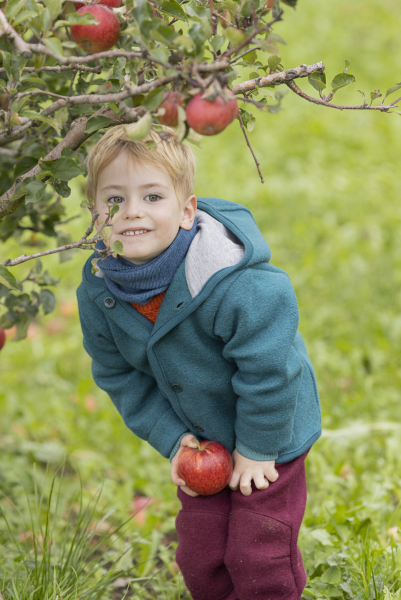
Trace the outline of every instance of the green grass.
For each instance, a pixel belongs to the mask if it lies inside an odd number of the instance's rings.
[[[314,446],[307,461],[309,500],[300,540],[309,577],[305,598],[401,599],[400,505],[401,447],[401,316],[401,248],[398,156],[401,150],[401,121],[398,115],[342,112],[315,106],[288,92],[279,115],[255,114],[257,125],[250,137],[267,183],[262,186],[236,123],[216,138],[204,140],[198,154],[197,194],[218,196],[248,205],[272,249],[272,262],[289,273],[299,299],[300,328],[315,367],[322,402],[324,435]],[[27,340],[17,343],[8,342],[1,354],[0,429],[0,506],[6,518],[0,519],[0,588],[5,599],[123,598],[127,587],[113,587],[113,577],[130,587],[126,597],[189,599],[174,564],[174,518],[179,508],[169,476],[169,464],[145,443],[135,438],[125,427],[105,394],[96,388],[91,378],[89,359],[83,351],[74,295],[87,254],[81,251],[63,264],[54,256],[43,262],[52,273],[63,278],[57,292],[59,304],[54,314],[38,319]],[[297,12],[287,10],[287,19],[277,29],[288,41],[281,53],[286,67],[324,60],[329,79],[342,69],[345,57],[358,83],[338,93],[338,102],[360,103],[357,87],[367,92],[397,83],[400,17],[397,0],[361,0],[329,2],[301,0]],[[144,520],[131,516],[135,496],[153,498],[143,512]],[[105,528],[94,537],[101,550],[93,552],[91,523],[100,523],[103,517],[113,531],[110,536]],[[72,545],[79,545],[73,566],[78,575],[74,581],[64,552]],[[68,215],[80,213],[80,185],[68,203]],[[31,250],[10,241],[3,254],[12,257]],[[52,504],[49,498],[52,477],[65,459],[64,476],[56,475]],[[73,221],[73,237],[78,239],[88,219]],[[13,270],[22,279],[30,264]],[[304,80],[299,86],[314,95],[312,88]],[[44,544],[46,527],[53,543]],[[35,559],[33,539],[37,540],[38,553]],[[39,583],[47,588],[34,592]]]

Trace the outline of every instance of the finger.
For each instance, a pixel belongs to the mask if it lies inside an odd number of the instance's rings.
[[[185,485],[182,486],[180,486],[180,488],[183,492],[192,497],[196,497],[200,495],[192,490],[192,489]]]
[[[261,490],[265,489],[269,487],[269,483],[267,479],[262,471],[258,471],[254,476],[253,478],[255,485],[257,489]]]
[[[251,495],[252,491],[251,483],[252,481],[252,474],[246,472],[241,474],[240,483],[239,485],[241,493],[245,496],[247,496]]]
[[[189,435],[184,436],[181,441],[181,446],[196,448],[198,447],[198,442],[195,437],[191,434],[187,434]]]
[[[228,485],[229,485],[230,489],[235,490],[237,490],[239,487],[240,477],[240,473],[235,471],[232,474],[231,478]]]
[[[176,464],[172,464],[171,469],[170,475],[172,480],[175,485],[180,486],[185,485],[185,481],[181,479],[178,475]]]
[[[271,468],[267,469],[265,469],[264,474],[267,479],[271,482],[275,482],[278,479],[279,475],[278,471],[272,466]]]

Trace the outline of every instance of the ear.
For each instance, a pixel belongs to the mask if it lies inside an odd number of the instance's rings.
[[[197,207],[197,201],[195,195],[190,195],[186,200],[184,204],[183,213],[183,218],[180,223],[180,227],[187,230],[191,229],[193,225],[196,213]]]

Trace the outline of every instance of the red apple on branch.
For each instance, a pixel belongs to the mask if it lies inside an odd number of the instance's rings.
[[[178,110],[177,105],[182,106],[182,100],[180,94],[176,92],[169,91],[164,93],[163,100],[159,108],[165,109],[165,113],[159,117],[159,122],[164,125],[174,127],[178,125]]]
[[[81,15],[88,13],[92,14],[99,23],[90,25],[75,25],[71,26],[71,37],[80,47],[88,53],[95,53],[109,50],[118,40],[120,36],[120,24],[118,18],[108,6],[97,4],[92,4],[81,8],[76,12]]]
[[[0,327],[0,351],[3,348],[6,341],[6,334],[4,329]]]
[[[199,494],[206,496],[216,494],[226,487],[231,477],[233,469],[233,463],[231,455],[225,447],[220,442],[206,440],[199,443],[197,448],[188,447],[184,447],[180,453],[178,459],[177,469],[179,477],[183,479],[188,487]]]
[[[122,5],[122,0],[96,0],[90,3],[93,4],[106,5],[112,8],[118,8]],[[75,10],[77,11],[82,7],[90,5],[89,3],[87,4],[79,3],[75,3]]]
[[[196,132],[206,136],[216,135],[225,129],[235,118],[238,112],[238,106],[237,101],[233,93],[229,89],[225,89],[223,95],[217,95],[213,100],[209,99],[203,98],[201,93],[193,97],[189,102],[186,108],[186,116],[188,125]]]

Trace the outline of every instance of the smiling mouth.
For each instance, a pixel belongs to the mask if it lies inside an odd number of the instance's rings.
[[[150,232],[150,230],[134,230],[136,231],[129,230],[118,235],[121,235],[125,237],[130,237],[142,235]]]

